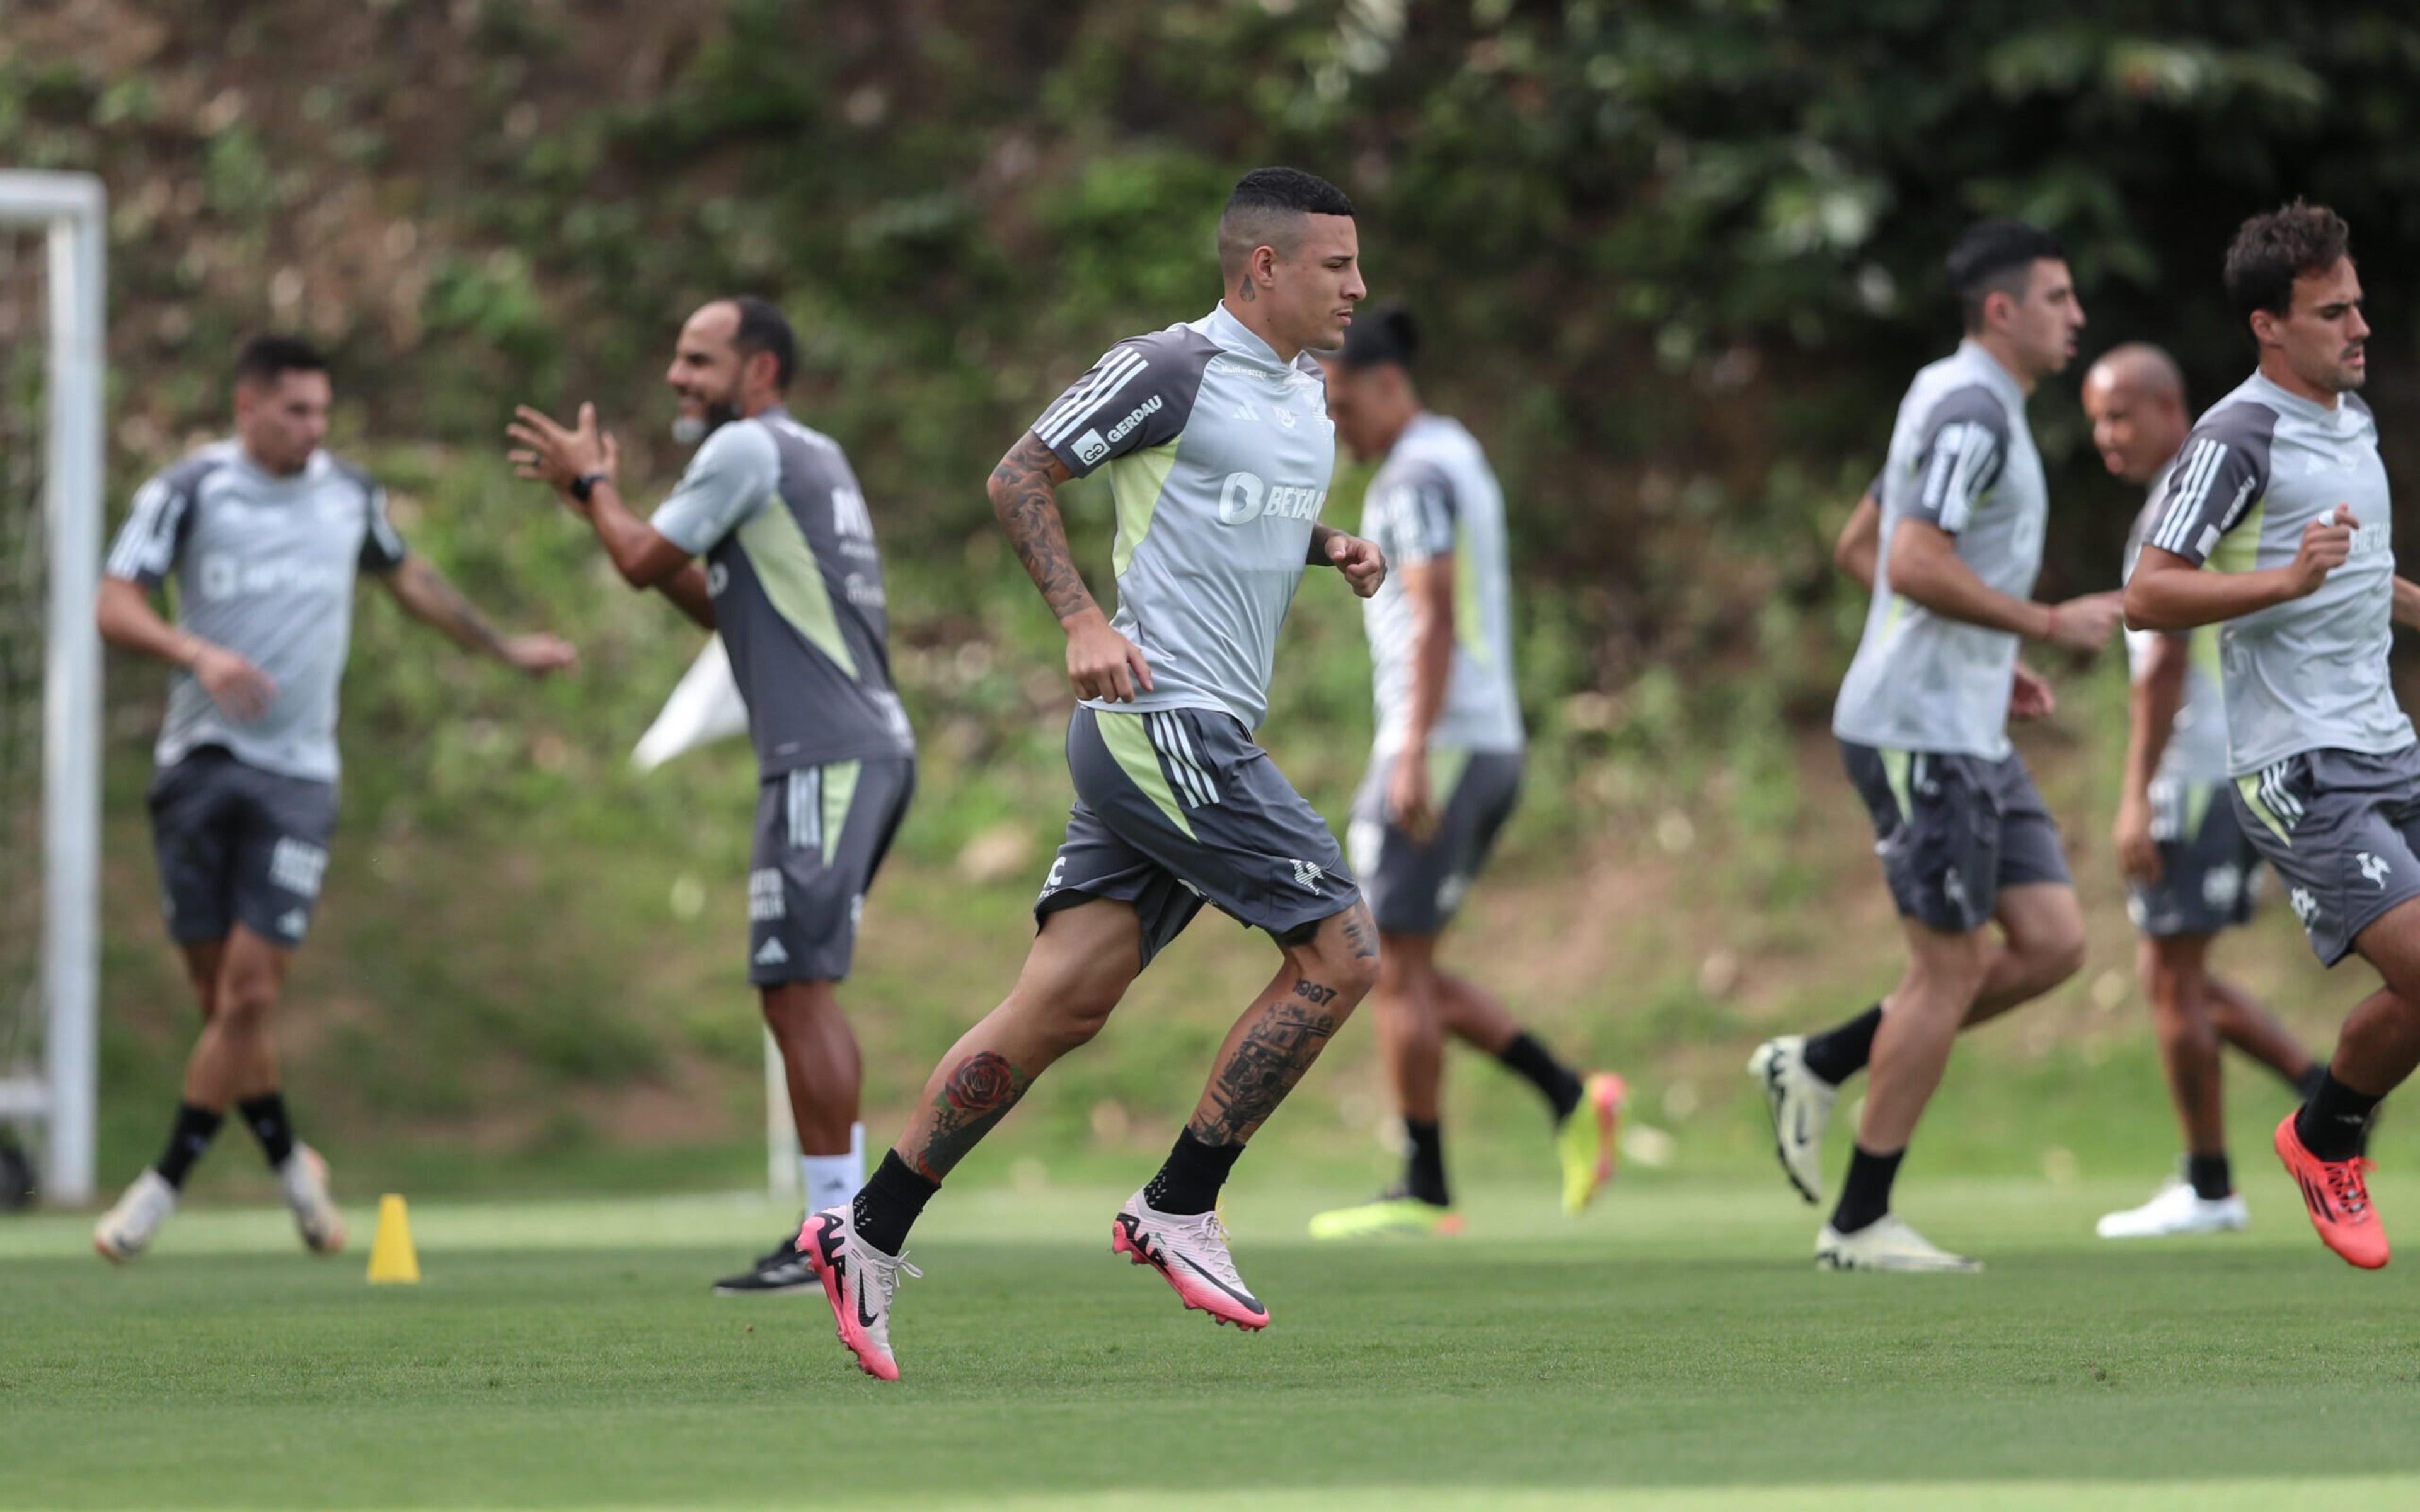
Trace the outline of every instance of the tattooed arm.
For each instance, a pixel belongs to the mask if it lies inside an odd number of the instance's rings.
[[[1072,560],[1056,498],[1056,487],[1072,474],[1033,433],[1028,430],[996,467],[986,486],[990,501],[1018,556],[1068,638],[1067,671],[1077,697],[1131,702],[1138,689],[1148,692],[1152,686],[1150,670],[1141,651],[1112,627],[1087,589]]]
[[[518,670],[537,677],[576,666],[577,651],[568,643],[549,634],[504,637],[469,600],[423,557],[411,556],[380,579],[409,615],[431,625],[466,649],[482,652]]]

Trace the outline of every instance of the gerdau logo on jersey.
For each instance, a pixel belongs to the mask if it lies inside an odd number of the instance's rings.
[[[1264,517],[1278,519],[1316,519],[1321,512],[1327,491],[1325,487],[1288,484],[1269,485],[1253,472],[1238,471],[1229,474],[1222,487],[1218,515],[1221,525],[1237,526]]]

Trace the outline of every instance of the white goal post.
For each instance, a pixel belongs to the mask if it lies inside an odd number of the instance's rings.
[[[43,700],[41,863],[43,871],[40,995],[45,1021],[40,1075],[7,1080],[0,1066],[0,1118],[42,1125],[42,1187],[49,1201],[71,1205],[89,1202],[94,1191],[98,1056],[101,657],[94,616],[101,558],[102,526],[105,240],[105,192],[99,177],[78,173],[0,171],[0,228],[39,228],[47,239],[47,361],[43,509],[49,554]]]

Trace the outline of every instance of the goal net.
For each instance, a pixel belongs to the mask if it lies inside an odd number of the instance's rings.
[[[41,1185],[52,1201],[81,1204],[93,1195],[97,1055],[101,658],[93,620],[102,532],[101,452],[103,193],[91,175],[0,172],[0,1126],[27,1134],[39,1151]]]

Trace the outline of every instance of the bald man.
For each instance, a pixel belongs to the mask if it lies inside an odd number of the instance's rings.
[[[907,813],[915,785],[915,743],[889,671],[887,601],[872,512],[841,445],[795,418],[785,406],[797,363],[796,335],[779,307],[754,296],[711,301],[682,326],[664,379],[678,400],[675,435],[698,446],[675,490],[647,517],[633,511],[619,491],[616,441],[586,404],[570,428],[526,406],[508,429],[520,475],[549,484],[591,530],[626,583],[658,590],[703,627],[720,631],[747,714],[761,776],[748,882],[748,976],[783,1061],[807,1212],[846,1199],[864,1180],[861,1053],[837,989],[849,974],[865,898]],[[745,1270],[714,1283],[720,1296],[777,1295],[820,1288],[791,1230]]]
[[[2184,634],[2130,631],[2131,729],[2114,843],[2129,887],[2129,910],[2141,940],[2136,959],[2186,1146],[2183,1172],[2139,1208],[2108,1213],[2097,1225],[2101,1237],[2118,1239],[2230,1231],[2245,1226],[2245,1204],[2233,1188],[2224,1133],[2219,1046],[2222,1040],[2262,1062],[2307,1097],[2321,1070],[2292,1037],[2243,990],[2209,973],[2207,956],[2216,934],[2248,919],[2257,888],[2259,860],[2227,799],[2227,742],[2214,625]],[[2114,348],[2088,371],[2081,394],[2103,464],[2114,476],[2149,488],[2150,499],[2129,537],[2125,570],[2131,575],[2156,501],[2192,425],[2182,378],[2168,353],[2146,343]]]

